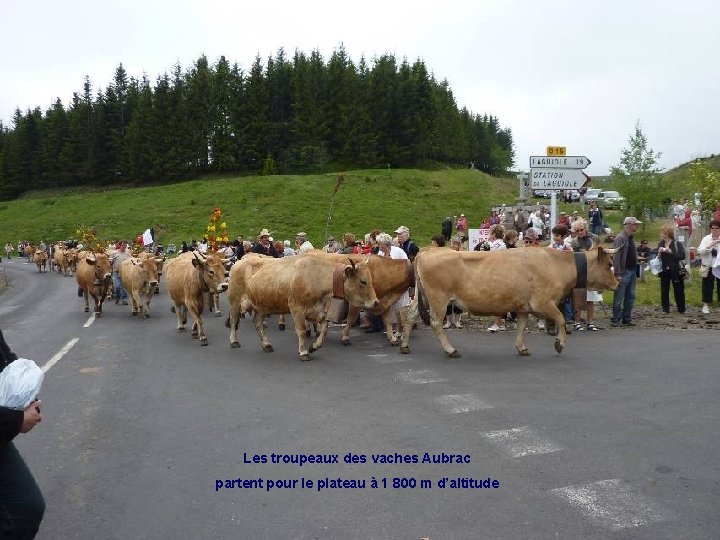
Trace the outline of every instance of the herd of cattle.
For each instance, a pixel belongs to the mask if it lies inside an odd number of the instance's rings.
[[[150,302],[163,272],[177,322],[177,331],[184,332],[190,314],[192,321],[191,336],[208,345],[202,317],[206,305],[219,314],[218,296],[227,290],[229,303],[230,346],[239,348],[238,329],[241,318],[250,315],[264,351],[273,351],[264,322],[269,314],[292,314],[298,339],[298,353],[303,360],[311,359],[310,354],[322,346],[328,331],[328,312],[334,299],[344,299],[349,310],[341,339],[343,344],[350,345],[349,329],[361,309],[383,317],[388,339],[404,353],[409,353],[409,340],[413,325],[420,318],[431,327],[447,356],[460,357],[442,328],[448,302],[454,301],[467,312],[477,315],[494,315],[514,311],[518,317],[516,348],[520,355],[530,354],[523,338],[529,314],[553,321],[559,332],[554,347],[559,354],[566,345],[565,320],[558,306],[575,286],[612,291],[619,285],[612,268],[612,250],[599,248],[584,253],[575,254],[544,248],[528,248],[483,252],[467,252],[441,248],[422,249],[413,262],[374,255],[345,255],[314,252],[299,256],[275,258],[249,253],[226,269],[230,261],[217,253],[188,252],[167,260],[146,253],[123,261],[120,268],[120,279],[130,298],[131,314],[149,316]],[[93,298],[96,317],[101,317],[103,301],[111,294],[111,254],[65,250],[58,246],[54,251],[54,267],[66,276],[74,270],[79,289],[85,301],[85,311],[89,311],[89,298]],[[416,287],[415,297],[409,306],[399,311],[403,332],[401,340],[395,338],[391,329],[394,303],[412,286]],[[308,349],[305,338],[310,335],[308,323],[316,323],[320,329]],[[35,262],[42,273],[48,261],[35,252]]]

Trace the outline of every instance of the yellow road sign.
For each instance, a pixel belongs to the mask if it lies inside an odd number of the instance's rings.
[[[565,156],[566,154],[566,147],[554,146],[548,146],[546,150],[546,155],[549,156]]]

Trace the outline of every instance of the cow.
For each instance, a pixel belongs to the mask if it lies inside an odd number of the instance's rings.
[[[152,297],[156,289],[159,278],[158,265],[162,258],[149,257],[137,258],[132,258],[121,261],[119,276],[123,286],[131,299],[130,306],[131,315],[136,316],[139,312],[143,314],[146,319],[150,316],[149,307]]]
[[[209,254],[204,257],[195,252],[188,252],[170,260],[165,266],[166,284],[177,318],[177,328],[178,332],[185,332],[188,311],[194,320],[191,334],[193,338],[198,338],[203,346],[208,345],[208,341],[204,328],[202,317],[205,301],[205,295],[226,291],[228,285],[225,279],[225,271],[222,258],[216,254]]]
[[[100,318],[102,315],[102,305],[105,299],[110,282],[112,273],[110,261],[105,253],[82,252],[78,254],[78,266],[76,272],[76,280],[84,298],[85,306],[85,312],[89,312],[89,296],[93,297],[95,304],[94,310],[96,317]]]
[[[392,307],[397,301],[414,283],[414,272],[412,262],[406,259],[393,259],[376,255],[353,255],[331,254],[325,256],[340,262],[350,258],[357,263],[366,259],[372,278],[373,287],[378,299],[378,303],[375,307],[364,310],[375,315],[381,315],[385,324],[387,338],[391,345],[400,345],[400,339],[394,337],[392,330]],[[350,331],[352,324],[357,318],[361,309],[359,306],[350,304],[348,308],[347,320],[341,335],[341,343],[346,346],[351,345],[350,338]]]
[[[356,305],[369,309],[377,306],[378,300],[373,287],[372,277],[366,262],[355,263],[351,258],[345,258],[346,263],[339,263],[325,255],[309,253],[303,256],[275,258],[257,254],[247,254],[232,266],[228,293],[230,305],[230,343],[233,348],[240,346],[237,336],[238,318],[246,312],[254,311],[253,322],[263,350],[267,352],[274,351],[263,324],[267,314],[292,314],[298,339],[298,352],[301,360],[312,360],[311,353],[321,347],[327,333],[326,316],[333,296],[346,298],[351,305]],[[308,350],[306,346],[306,321],[321,323],[323,328]]]
[[[47,272],[47,265],[48,257],[46,251],[36,250],[33,255],[33,259],[38,269],[38,272]]]
[[[159,280],[163,273],[163,268],[165,257],[163,256],[157,255],[144,251],[143,251],[138,254],[138,259],[150,258],[154,258],[156,261],[157,274],[158,280],[154,290],[154,294],[160,294],[159,284]]]
[[[566,345],[566,332],[563,314],[557,307],[575,286],[601,290],[613,290],[619,285],[612,268],[612,249],[598,248],[582,253],[571,253],[545,248],[524,248],[483,252],[465,252],[442,248],[435,248],[420,252],[415,260],[416,282],[416,297],[404,314],[401,352],[409,353],[408,343],[413,324],[419,315],[426,324],[430,324],[442,348],[448,356],[456,358],[461,356],[450,343],[443,328],[443,318],[448,304],[452,299],[472,315],[494,315],[517,311],[518,319],[515,347],[520,355],[530,355],[523,338],[529,314],[554,321],[559,333],[554,346],[559,354]]]

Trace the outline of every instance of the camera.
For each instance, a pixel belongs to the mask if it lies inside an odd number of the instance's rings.
[[[711,250],[711,254],[713,258],[717,257],[717,250],[718,249],[714,248]]]

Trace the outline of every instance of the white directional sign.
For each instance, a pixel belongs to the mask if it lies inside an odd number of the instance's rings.
[[[544,168],[567,169],[584,169],[592,162],[585,156],[530,156],[530,168]]]
[[[531,188],[535,190],[566,190],[564,189],[574,190],[580,188],[591,179],[580,169],[546,168],[531,168]]]

